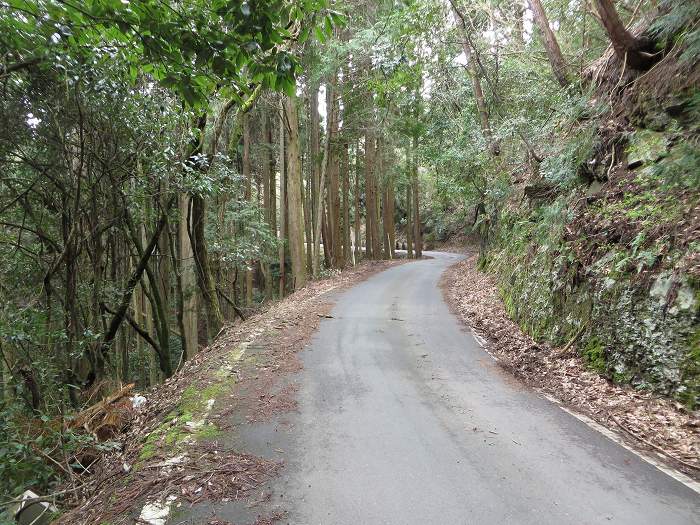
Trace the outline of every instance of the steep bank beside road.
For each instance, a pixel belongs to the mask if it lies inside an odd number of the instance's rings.
[[[610,50],[589,68],[584,88],[591,90],[554,129],[549,144],[542,145],[541,162],[532,161],[512,167],[512,184],[490,217],[479,225],[486,241],[480,265],[493,275],[509,316],[534,340],[563,346],[572,340],[589,368],[619,384],[629,384],[677,399],[691,409],[697,407],[700,390],[700,158],[700,72],[698,54],[683,43],[682,34],[697,34],[697,23],[677,35],[678,45],[647,73],[631,70]],[[494,178],[502,166],[494,162]],[[662,17],[655,24],[668,23]]]
[[[478,269],[478,256],[472,250],[466,259],[448,269],[443,278],[442,284],[447,299],[453,310],[481,337],[488,351],[497,357],[501,366],[544,393],[553,396],[565,405],[587,416],[611,430],[635,448],[643,450],[647,455],[682,471],[695,480],[700,479],[700,422],[697,414],[678,402],[663,398],[648,391],[640,391],[628,386],[617,385],[590,368],[572,343],[559,348],[549,344],[538,342],[521,330],[520,326],[509,317],[507,308],[498,292],[498,279]]]

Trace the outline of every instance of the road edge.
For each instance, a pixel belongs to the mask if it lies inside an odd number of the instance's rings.
[[[695,493],[700,494],[700,482],[678,469],[671,463],[671,459],[654,451],[655,456],[651,455],[650,451],[641,447],[639,441],[608,426],[595,419],[592,414],[588,414],[584,408],[567,403],[544,389],[535,385],[520,375],[515,373],[512,364],[505,362],[490,349],[492,342],[487,334],[473,326],[470,322],[460,311],[454,298],[450,293],[450,287],[458,265],[467,261],[469,257],[474,255],[467,252],[461,252],[466,258],[457,261],[445,268],[438,282],[438,286],[441,290],[444,300],[450,311],[464,328],[468,330],[480,346],[503,370],[539,395],[579,421],[631,452],[650,465],[684,485]]]

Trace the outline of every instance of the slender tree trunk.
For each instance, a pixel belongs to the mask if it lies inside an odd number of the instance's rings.
[[[196,285],[196,272],[193,251],[189,233],[192,227],[191,223],[190,202],[189,196],[182,194],[179,198],[179,213],[180,217],[178,230],[180,267],[182,287],[183,303],[182,307],[183,339],[185,346],[183,350],[187,359],[191,358],[197,353],[198,347],[198,301]]]
[[[294,291],[305,287],[307,278],[304,250],[304,229],[301,193],[301,185],[302,181],[299,138],[299,128],[296,101],[296,97],[284,97],[284,111],[286,130],[288,134],[287,167],[287,193],[289,224],[289,244],[291,259]]]
[[[191,239],[196,269],[197,269],[199,285],[205,304],[207,315],[208,339],[216,336],[224,323],[224,319],[216,292],[214,277],[211,268],[207,245],[206,244],[204,227],[206,219],[206,201],[201,195],[191,195],[191,212],[192,224]]]
[[[207,247],[205,233],[206,211],[206,200],[200,195],[194,193],[191,197],[190,215],[191,219],[190,241],[192,245],[199,286],[201,291],[207,313],[207,320],[208,338],[216,336],[223,325],[224,320],[216,290]],[[206,127],[206,113],[199,118],[197,127],[200,135],[193,140],[189,159],[193,159],[196,155],[202,153],[203,139]],[[196,169],[202,169],[193,162]]]
[[[330,245],[331,261],[332,267],[336,269],[342,267],[342,239],[340,222],[342,213],[340,200],[339,161],[337,147],[334,146],[330,149],[333,153],[330,165],[330,173],[328,201],[329,219],[329,230],[331,241]]]
[[[301,186],[303,207],[304,229],[304,236],[306,245],[305,249],[307,273],[312,273],[313,243],[311,213],[312,206],[311,197],[312,176],[310,172],[305,182],[303,173]]]
[[[144,332],[150,336],[154,333],[157,338],[159,336],[155,320],[158,313],[153,297],[153,292],[149,293],[149,286],[154,286],[152,281],[141,280],[139,287],[141,298],[143,321],[140,325],[144,327]],[[160,358],[160,349],[156,343],[152,351],[148,352],[148,367],[149,385],[153,386],[161,383],[163,378],[158,362]],[[136,245],[139,256],[142,252],[142,247],[147,241],[146,224],[141,224],[137,232],[133,232],[135,237],[134,244]],[[145,206],[148,216],[150,213],[150,203],[146,199]],[[149,267],[147,264],[146,269],[146,273],[148,273]]]
[[[342,241],[340,224],[341,216],[339,172],[339,152],[337,144],[331,142],[328,163],[329,190],[328,197],[328,216],[329,222],[331,267],[336,268],[342,267]],[[327,112],[335,117],[328,120],[328,133],[333,137],[337,136],[339,116],[339,110],[335,87],[337,83],[336,73],[332,72],[327,91],[326,106],[330,110]]]
[[[145,296],[142,287],[142,283],[138,283],[134,291],[132,301],[135,321],[142,324],[141,325],[146,326],[145,302]],[[134,331],[136,335],[135,340],[135,352],[138,357],[143,354],[143,339]],[[139,368],[139,374],[144,385],[149,385],[151,380],[150,375],[147,375],[148,370],[144,368]],[[130,268],[134,265],[130,264]],[[130,262],[132,259],[130,256]],[[131,328],[133,331],[133,326]]]
[[[270,192],[269,197],[269,221],[270,229],[273,235],[277,237],[277,176],[274,155],[273,156],[271,148],[266,155],[268,160],[269,170],[269,188]],[[270,149],[273,145],[273,137],[272,122],[268,115],[267,142]],[[272,297],[274,286],[274,279],[270,271],[270,297]]]
[[[355,264],[358,264],[362,256],[361,249],[361,219],[360,196],[360,182],[359,153],[359,143],[356,141],[354,150],[355,166],[354,205],[354,235],[355,251],[354,256],[355,260]]]
[[[393,215],[394,211],[393,208],[393,177],[387,177],[383,186],[382,198],[383,216],[384,236],[383,234],[384,246],[384,252],[385,258],[393,259],[395,256],[395,236]]]
[[[310,89],[309,101],[310,107],[310,152],[311,160],[310,164],[311,178],[311,211],[312,233],[312,241],[314,244],[314,250],[311,257],[315,259],[317,251],[315,247],[316,243],[316,231],[315,227],[317,218],[321,166],[320,133],[320,117],[318,109],[318,104],[319,86],[315,83]],[[312,259],[312,272],[315,276],[314,268],[314,264]]]
[[[265,222],[273,233],[276,234],[273,224],[273,216],[276,204],[272,196],[272,186],[274,182],[272,179],[274,170],[271,165],[271,157],[270,150],[272,138],[268,112],[264,109],[262,117],[262,138],[263,144],[261,166],[261,174],[263,189],[263,202]],[[272,299],[273,289],[273,285],[270,265],[269,262],[264,262],[263,272],[265,279],[265,295],[268,300]]]
[[[387,209],[386,213],[388,217],[389,230],[388,230],[390,249],[390,258],[395,258],[396,235],[395,222],[395,205],[394,180],[392,179],[387,189]]]
[[[555,77],[562,87],[568,86],[570,82],[567,76],[567,67],[557,40],[551,28],[545,11],[540,0],[528,0],[531,9],[536,23],[542,33],[546,52]]]
[[[391,258],[391,248],[389,238],[389,229],[388,198],[387,200],[389,180],[385,173],[384,167],[385,159],[385,154],[382,137],[380,136],[377,141],[377,158],[378,174],[377,181],[380,205],[377,207],[381,209],[381,216],[382,230],[381,239],[383,258],[387,259]]]
[[[376,200],[374,179],[375,175],[375,132],[370,126],[365,133],[365,191],[366,223],[365,231],[366,233],[366,257],[372,260],[380,256],[375,250],[375,246],[379,243],[375,236],[377,229],[376,225],[377,219]]]
[[[322,160],[321,164],[316,205],[314,229],[314,241],[315,245],[313,263],[313,276],[317,278],[320,273],[320,245],[321,241],[324,212],[324,197],[326,181],[326,174],[328,166],[332,136],[328,131],[325,137]],[[335,117],[331,108],[327,116],[328,122]],[[333,90],[333,85],[328,85],[327,89]],[[333,129],[329,125],[328,130]],[[324,250],[326,244],[324,240]]]
[[[280,211],[279,242],[280,240],[279,251],[279,268],[280,273],[279,294],[280,298],[285,297],[286,283],[286,271],[285,266],[286,252],[285,247],[287,234],[286,229],[286,159],[285,136],[284,105],[282,102],[279,117],[279,160],[280,182],[280,202],[279,207]]]
[[[375,259],[380,259],[383,257],[382,252],[383,245],[382,240],[382,231],[381,198],[381,180],[383,175],[377,167],[377,160],[381,153],[379,146],[380,141],[378,138],[375,142],[373,159],[372,174],[372,186],[373,200],[372,205],[374,217],[372,223],[372,251]]]
[[[342,146],[341,153],[341,165],[342,187],[343,200],[342,205],[342,214],[343,218],[342,222],[343,242],[343,266],[348,265],[352,259],[351,243],[350,220],[350,192],[349,185],[350,187],[349,161],[349,145],[346,141]]]
[[[413,159],[411,176],[413,189],[413,211],[414,233],[413,237],[415,257],[418,258],[422,256],[422,231],[420,218],[419,197],[418,163],[417,161],[418,139],[417,135],[413,135]]]
[[[406,185],[406,234],[407,258],[413,258],[413,239],[414,229],[412,215],[412,186],[410,180],[410,169],[409,174],[408,181]]]
[[[590,34],[588,29],[589,5],[589,0],[583,0],[580,8],[581,14],[581,47],[579,65],[579,76],[582,76],[587,59],[588,50],[590,49]]]
[[[494,155],[499,155],[499,149],[497,144],[493,138],[488,111],[477,65],[472,55],[472,49],[468,37],[468,30],[464,16],[452,2],[453,12],[455,13],[462,36],[462,47],[467,65],[467,70],[471,81],[478,112],[480,125],[489,150]]]
[[[170,349],[170,311],[171,293],[172,261],[170,257],[171,252],[170,241],[169,223],[166,223],[164,230],[159,240],[158,245],[159,258],[157,260],[157,272],[155,276],[157,280],[157,293],[160,297],[161,321],[161,334],[165,341],[161,344],[161,348],[167,353],[167,370],[161,366],[161,368],[168,378],[173,374],[171,350]],[[167,181],[160,187],[164,195],[169,194]],[[161,201],[161,206],[165,207],[166,201],[162,196]]]
[[[625,61],[630,68],[643,71],[649,69],[659,57],[653,53],[653,43],[647,39],[637,38],[627,31],[618,14],[611,0],[595,0],[595,4],[602,24],[611,41],[614,50],[619,59]]]
[[[243,138],[242,159],[242,174],[245,181],[244,198],[250,205],[252,198],[252,174],[250,156],[250,130],[249,117],[248,113],[244,113],[242,117]],[[245,275],[245,302],[249,307],[253,301],[253,273],[254,261],[248,261],[246,266]]]
[[[183,292],[182,271],[181,261],[178,255],[180,249],[178,231],[180,227],[180,220],[178,219],[177,224],[178,230],[172,231],[166,231],[170,238],[169,243],[171,266],[174,271],[175,284],[176,314],[177,324],[179,331],[179,335],[181,350],[180,362],[182,363],[188,359],[188,341],[186,337],[187,330],[185,325],[184,310],[185,297]],[[180,207],[179,198],[178,200],[178,212]]]

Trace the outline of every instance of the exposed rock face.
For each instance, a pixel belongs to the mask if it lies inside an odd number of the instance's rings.
[[[589,155],[583,158],[582,166],[603,166],[606,175],[567,188],[546,179],[514,193],[501,218],[489,249],[482,255],[482,263],[497,276],[508,313],[534,338],[563,346],[577,336],[577,347],[590,367],[616,381],[646,388],[674,397],[691,407],[697,407],[700,390],[700,185],[700,157],[689,146],[698,141],[698,129],[686,115],[657,109],[653,117],[607,122],[599,127]],[[533,187],[547,188],[548,199],[534,199]]]
[[[591,275],[576,285],[574,275],[564,271],[561,254],[549,259],[549,250],[544,250],[512,267],[512,254],[503,253],[490,259],[489,268],[497,274],[501,284],[500,291],[510,315],[531,335],[537,339],[564,345],[583,329],[577,345],[589,365],[618,382],[628,382],[676,397],[690,406],[697,406],[700,386],[698,371],[699,357],[698,292],[687,277],[676,276],[670,271],[659,273],[648,286],[631,280],[629,276],[608,277],[604,272]]]

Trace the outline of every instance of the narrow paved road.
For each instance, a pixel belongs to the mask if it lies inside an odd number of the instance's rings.
[[[700,497],[692,490],[658,470],[525,387],[501,370],[448,310],[437,284],[443,271],[460,256],[431,252],[431,259],[393,267],[339,295],[333,318],[323,321],[309,348],[302,352],[305,368],[300,377],[299,414],[292,417],[291,436],[281,438],[288,463],[275,486],[275,503],[288,511],[288,523],[315,525],[434,524],[673,524],[700,523]]]

